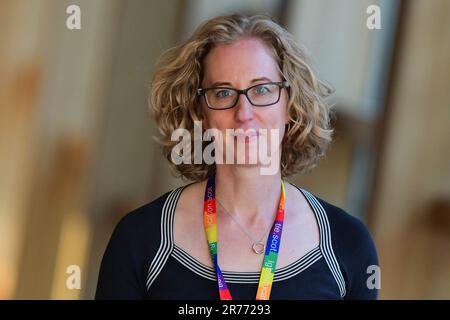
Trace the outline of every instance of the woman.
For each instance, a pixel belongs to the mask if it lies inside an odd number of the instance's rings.
[[[125,216],[117,226],[107,247],[100,269],[96,298],[161,299],[376,299],[378,290],[368,287],[368,268],[377,264],[377,254],[372,240],[366,228],[360,221],[338,208],[285,180],[287,176],[313,168],[331,140],[330,111],[324,99],[329,89],[319,81],[305,62],[303,53],[288,32],[267,17],[231,15],[214,18],[201,25],[185,43],[167,52],[152,81],[151,110],[162,135],[163,151],[176,173],[195,182],[174,190]],[[194,121],[200,121],[203,132],[214,129],[225,138],[221,140],[214,136],[216,163],[190,161],[174,164],[174,156],[182,153],[173,149],[180,141],[171,139],[176,128],[195,132]],[[251,162],[250,153],[255,149],[260,151],[265,140],[273,163],[278,163],[275,171],[263,173],[262,169],[268,167],[258,152],[256,161]],[[226,135],[226,129],[241,129],[246,132],[230,136]],[[192,160],[196,157],[186,148],[183,153],[184,159]],[[235,151],[226,162],[222,161],[230,151]],[[244,162],[236,162],[238,155],[243,155]],[[204,151],[207,143],[201,144]]]

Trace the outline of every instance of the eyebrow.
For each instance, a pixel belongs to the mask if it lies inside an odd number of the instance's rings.
[[[259,77],[261,78],[256,78],[252,80],[251,80],[250,84],[252,84],[256,82],[265,80],[266,81],[271,82],[275,82],[270,79],[271,78],[263,77]],[[214,87],[226,85],[227,86],[231,86],[233,85],[229,82],[215,82],[209,87]]]

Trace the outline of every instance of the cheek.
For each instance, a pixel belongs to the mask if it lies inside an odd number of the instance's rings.
[[[277,105],[277,107],[272,109],[263,116],[265,124],[266,127],[271,128],[280,128],[278,129],[284,128],[287,123],[289,118],[286,104],[279,104],[281,105]]]
[[[281,99],[282,104],[281,105],[282,115],[284,123],[285,124],[287,124],[289,121],[288,102],[288,95],[286,91],[284,89],[283,92]]]
[[[216,111],[206,108],[203,114],[203,125],[205,129],[212,128],[216,128],[223,131],[228,128],[234,128],[233,121],[233,116],[230,110],[226,110]]]
[[[214,115],[212,111],[202,102],[201,104],[202,120],[202,124],[205,129],[211,128],[213,127],[212,123],[214,122]]]

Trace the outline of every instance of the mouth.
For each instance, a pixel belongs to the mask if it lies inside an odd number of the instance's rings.
[[[247,137],[258,136],[262,133],[260,133],[260,129],[254,129],[250,128],[243,131],[242,129],[238,129],[234,134],[235,137]]]
[[[258,131],[247,134],[235,134],[235,140],[242,141],[246,144],[250,143],[250,141],[252,141],[258,138],[261,134]]]

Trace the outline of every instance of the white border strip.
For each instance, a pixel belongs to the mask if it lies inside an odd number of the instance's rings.
[[[173,224],[173,220],[176,204],[178,200],[179,196],[181,192],[184,187],[179,187],[171,192],[167,197],[162,209],[161,224],[161,243],[159,248],[154,258],[149,267],[148,272],[146,284],[147,292],[150,288],[150,287],[163,268],[173,249],[173,235],[172,228],[166,226],[170,226]]]
[[[342,298],[346,295],[346,285],[336,257],[333,250],[332,246],[331,237],[331,231],[328,218],[325,211],[323,207],[313,194],[307,191],[298,187],[297,187],[305,196],[308,200],[311,206],[312,206],[317,218],[320,230],[320,246],[323,253],[325,259],[336,281]]]
[[[297,275],[321,258],[322,258],[320,247],[316,247],[298,260],[287,266],[277,270],[274,277],[275,282],[288,279]],[[202,263],[190,255],[181,248],[175,246],[173,251],[172,256],[188,269],[200,276],[212,281],[216,281],[216,275],[213,268]],[[226,281],[232,283],[259,283],[260,272],[245,272],[223,271],[222,273]]]

